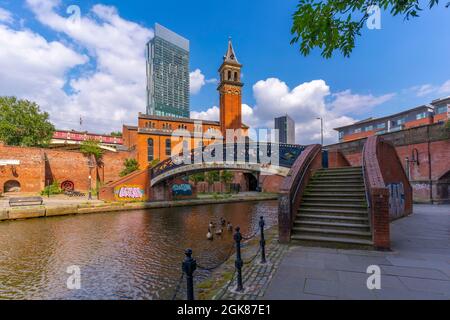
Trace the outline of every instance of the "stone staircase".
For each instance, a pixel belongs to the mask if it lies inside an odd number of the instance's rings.
[[[361,167],[344,167],[342,168],[322,169],[317,171],[310,181],[305,191],[304,196],[295,220],[291,236],[292,242],[309,245],[345,248],[372,248],[372,240],[363,175]]]

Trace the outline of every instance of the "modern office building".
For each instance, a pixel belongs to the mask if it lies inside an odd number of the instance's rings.
[[[339,132],[339,142],[345,142],[365,138],[374,135],[379,135],[419,126],[445,122],[450,118],[450,97],[434,100],[430,104],[424,105],[411,109],[392,115],[380,118],[371,118],[357,122],[353,124],[333,129]]]
[[[281,117],[275,118],[275,129],[279,130],[279,143],[295,144],[295,121],[287,115]]]
[[[189,75],[189,41],[168,29],[158,24],[155,24],[154,33],[154,38],[147,45],[147,114],[149,115],[182,118],[189,118],[190,114],[190,98]]]

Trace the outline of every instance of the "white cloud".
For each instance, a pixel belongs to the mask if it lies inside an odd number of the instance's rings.
[[[67,71],[72,68],[87,62],[88,58],[84,55],[80,54],[59,42],[50,42],[39,35],[27,30],[14,30],[4,25],[0,25],[0,76],[0,95],[13,95],[38,101],[48,111],[56,110],[61,107],[63,108],[68,99],[63,90],[65,82],[64,78]],[[55,104],[51,107],[52,100]]]
[[[322,80],[316,80],[301,84],[291,90],[284,81],[274,78],[258,81],[253,87],[253,93],[256,103],[253,108],[246,104],[242,105],[243,122],[253,128],[274,128],[274,117],[287,114],[296,121],[296,142],[302,144],[320,143],[321,136],[319,117],[324,118],[324,140],[326,144],[334,143],[338,141],[337,133],[334,128],[349,124],[357,120],[345,114],[366,111],[391,99],[395,95],[389,94],[380,96],[352,94],[350,89],[336,94],[331,94],[329,86]],[[191,112],[191,117],[205,120],[219,120],[219,108],[215,106],[203,112]],[[325,102],[331,96],[331,102]]]
[[[438,98],[437,95],[445,95],[450,94],[450,80],[448,80],[441,84],[439,85],[427,84],[415,86],[409,89],[412,91],[419,97],[429,96],[431,95],[435,95],[435,98]]]
[[[50,42],[40,35],[27,29],[14,30],[0,22],[0,94],[15,95],[37,101],[43,109],[49,112],[52,120],[60,128],[78,128],[78,120],[81,115],[86,125],[82,128],[92,131],[107,132],[119,129],[123,123],[135,123],[138,112],[145,110],[146,98],[145,44],[153,35],[153,31],[135,23],[122,19],[114,6],[94,5],[89,12],[81,12],[81,19],[77,23],[57,13],[61,9],[59,0],[26,0],[27,4],[38,21],[55,32],[59,41]]]
[[[196,69],[196,70],[192,72],[191,71],[189,75],[190,77],[190,92],[191,94],[195,94],[199,93],[202,87],[206,84],[205,80],[205,76],[202,73],[200,69]]]
[[[442,84],[439,88],[439,93],[442,94],[450,94],[450,80],[447,80],[446,82]]]
[[[205,111],[191,111],[189,116],[193,119],[204,120],[214,121],[218,121],[220,116],[220,111],[218,107],[217,106],[213,106]]]
[[[351,90],[347,90],[333,94],[334,101],[330,104],[332,111],[342,114],[351,113],[361,114],[367,112],[371,108],[384,103],[392,99],[396,95],[393,93],[387,94],[380,96],[373,96],[372,94],[366,95],[352,94]]]
[[[200,69],[196,69],[196,70],[192,72],[191,71],[189,75],[190,77],[190,93],[193,95],[198,94],[201,90],[206,84],[212,84],[217,83],[217,79],[214,78],[210,79],[206,79],[205,76]]]
[[[0,7],[0,22],[8,23],[8,24],[13,22],[14,20],[11,12],[7,11],[7,10]]]

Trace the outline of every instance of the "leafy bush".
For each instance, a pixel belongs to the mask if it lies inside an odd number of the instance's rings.
[[[131,174],[131,173],[139,170],[139,164],[137,160],[135,159],[125,159],[124,164],[124,169],[120,172],[120,176],[123,177],[128,175]]]
[[[41,190],[41,195],[54,195],[61,194],[64,192],[60,187],[59,183],[56,181],[55,181],[50,185],[46,186],[42,192]]]
[[[80,150],[84,155],[89,156],[94,156],[98,164],[101,161],[103,155],[103,151],[100,146],[100,144],[98,141],[90,139],[90,140],[83,141],[80,146]]]

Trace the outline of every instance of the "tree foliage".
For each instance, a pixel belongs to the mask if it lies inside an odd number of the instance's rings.
[[[96,140],[90,139],[82,142],[80,146],[80,150],[84,155],[89,156],[94,156],[97,162],[98,163],[102,163],[101,162],[103,155],[103,151],[100,146],[100,142]]]
[[[355,38],[361,35],[361,31],[369,17],[368,9],[373,6],[377,6],[383,11],[388,12],[393,16],[401,15],[407,20],[419,16],[419,12],[423,10],[419,0],[324,0],[320,1],[312,0],[300,0],[296,11],[293,15],[293,25],[291,31],[292,37],[291,44],[295,44],[300,42],[300,52],[305,56],[309,54],[313,48],[320,48],[322,51],[322,56],[326,58],[330,58],[335,50],[339,50],[345,57],[349,57],[355,46]],[[439,4],[439,0],[428,0],[428,7],[431,9]],[[450,7],[450,2],[445,6]]]
[[[190,180],[194,181],[194,183],[202,182],[205,181],[205,173],[203,172],[199,172],[201,173],[197,173],[190,176]]]
[[[125,159],[124,162],[124,169],[120,172],[120,176],[123,177],[128,175],[134,172],[139,170],[139,164],[137,160],[132,158],[128,159]]]
[[[19,100],[14,97],[0,97],[0,140],[9,145],[35,147],[44,147],[48,145],[52,139],[55,128],[50,122],[48,113],[42,112],[36,103],[25,100]]]
[[[122,136],[122,132],[120,131],[115,131],[117,132],[112,132],[109,134],[113,137],[117,137],[121,138]]]
[[[225,170],[221,172],[221,174],[220,178],[223,183],[227,185],[231,183],[232,182],[234,178],[234,174],[232,172]]]

